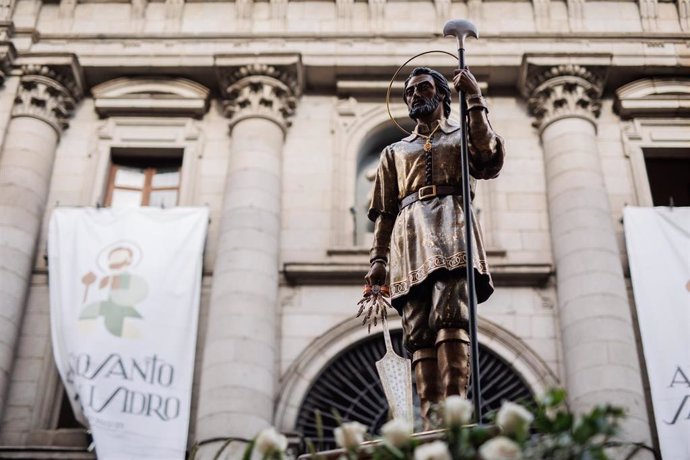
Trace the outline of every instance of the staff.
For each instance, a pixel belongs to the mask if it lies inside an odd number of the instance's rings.
[[[475,288],[473,260],[474,262],[472,239],[472,219],[469,176],[469,163],[467,129],[468,125],[467,116],[467,108],[465,90],[460,90],[460,121],[463,132],[461,147],[461,163],[463,211],[465,218],[465,237],[467,261],[466,266],[466,273],[468,296],[471,360],[472,396],[477,423],[482,423],[480,377],[477,332],[477,301]],[[460,70],[465,68],[465,54],[464,42],[467,37],[479,38],[476,26],[469,21],[459,19],[448,21],[444,26],[443,32],[444,36],[456,36],[458,44],[458,57]]]

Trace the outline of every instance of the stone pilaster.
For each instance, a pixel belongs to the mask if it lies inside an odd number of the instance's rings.
[[[276,328],[281,214],[282,152],[285,134],[296,105],[297,87],[290,75],[271,66],[258,64],[244,67],[228,73],[223,80],[226,96],[225,111],[230,121],[231,149],[222,210],[217,254],[214,267],[212,288],[201,375],[197,430],[197,438],[201,440],[220,437],[251,438],[260,430],[272,424],[276,379]],[[211,444],[200,452],[200,459],[211,458],[218,445]],[[243,446],[229,446],[240,450]]]
[[[376,33],[380,33],[384,31],[385,23],[385,12],[387,0],[368,0],[369,12],[369,23],[370,31]]]
[[[567,0],[568,19],[571,31],[579,31],[583,30],[584,24],[584,16],[585,0]]]
[[[73,19],[74,15],[77,5],[77,0],[60,0],[59,9],[59,17],[65,19]]]
[[[551,0],[532,0],[534,21],[535,21],[535,26],[538,31],[549,31],[550,27],[551,18],[550,20],[551,10]]]
[[[16,58],[16,50],[12,42],[8,41],[0,41],[0,86],[3,85],[7,76],[11,70],[12,64]],[[0,24],[0,34],[7,32],[10,36],[12,32],[2,28]]]
[[[12,15],[14,11],[15,5],[15,0],[0,0],[0,43],[8,41],[12,37],[14,33],[14,25],[12,19]]]
[[[638,4],[640,13],[640,17],[643,29],[645,31],[649,32],[657,30],[658,6],[658,0],[638,0]]]
[[[482,20],[483,4],[482,0],[468,0],[467,2],[468,16],[473,22],[479,26]]]
[[[682,31],[690,31],[690,0],[677,0],[677,6],[680,24]]]
[[[0,159],[0,260],[0,357],[0,411],[4,408],[16,344],[30,281],[37,242],[50,184],[55,152],[61,131],[67,126],[67,120],[81,94],[75,79],[58,71],[55,67],[30,64],[22,67],[22,75]]]
[[[543,148],[552,244],[556,268],[560,328],[566,375],[565,380],[571,405],[578,413],[599,404],[610,403],[625,407],[629,414],[624,426],[626,440],[650,441],[650,433],[630,307],[605,183],[597,148],[596,121],[600,109],[599,98],[602,92],[604,69],[570,64],[551,67],[532,69],[533,76],[527,79],[525,90],[529,98],[529,108],[536,119],[535,126],[539,129]]]
[[[249,20],[252,18],[253,8],[253,0],[236,0],[236,6],[237,18],[244,20]]]
[[[271,18],[279,24],[281,24],[287,19],[288,0],[270,0],[270,10]]]
[[[445,23],[450,17],[451,5],[451,0],[434,0],[434,4],[436,13],[436,18],[437,28],[442,30]]]
[[[131,18],[134,20],[141,20],[145,19],[146,10],[148,6],[148,0],[132,0],[131,7]]]
[[[178,27],[182,19],[184,8],[185,0],[165,0],[165,15],[168,22],[168,27],[172,29]]]

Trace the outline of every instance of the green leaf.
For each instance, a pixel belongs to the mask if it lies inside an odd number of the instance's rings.
[[[553,388],[546,392],[546,394],[541,398],[539,402],[541,407],[548,408],[553,408],[558,406],[563,403],[566,399],[566,393],[564,389],[560,388]]]
[[[399,449],[392,445],[387,442],[384,442],[383,447],[395,458],[402,459],[406,458],[403,452]]]
[[[552,431],[555,432],[568,431],[572,428],[573,422],[573,415],[566,412],[558,412],[554,421],[552,425]]]
[[[554,422],[548,417],[544,411],[540,409],[535,416],[533,423],[533,425],[536,431],[542,433],[549,433],[554,432]]]
[[[321,411],[317,409],[314,412],[315,421],[317,436],[320,440],[323,440],[324,438],[323,420],[322,418]]]
[[[251,459],[251,455],[256,442],[256,439],[252,439],[245,449],[242,458],[242,460],[249,460]]]

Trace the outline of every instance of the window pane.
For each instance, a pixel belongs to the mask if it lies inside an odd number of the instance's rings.
[[[115,189],[114,188],[110,205],[113,207],[136,207],[141,206],[142,202],[142,192],[138,191],[118,189]]]
[[[690,158],[646,157],[645,160],[654,206],[669,206],[671,202],[675,206],[690,206]]]
[[[177,200],[178,190],[152,190],[150,196],[149,202],[149,206],[154,206],[173,207],[177,205]]]
[[[152,179],[152,187],[156,188],[161,187],[177,187],[179,184],[179,170],[177,169],[159,168],[155,174]]]
[[[118,167],[115,178],[115,185],[118,186],[138,188],[144,188],[145,172],[143,169],[121,166]]]

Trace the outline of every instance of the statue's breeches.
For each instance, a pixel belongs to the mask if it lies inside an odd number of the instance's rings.
[[[466,279],[462,269],[451,271],[439,270],[430,275],[424,282],[411,289],[409,293],[395,301],[396,305],[402,312],[405,348],[411,353],[422,348],[435,347],[438,330],[447,328],[468,330],[469,318],[469,311],[466,298]]]

